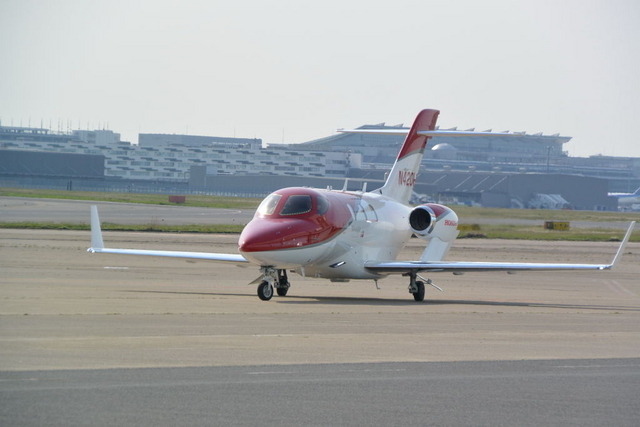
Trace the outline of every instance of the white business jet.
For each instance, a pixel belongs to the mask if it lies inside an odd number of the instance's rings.
[[[409,278],[409,291],[417,302],[424,301],[425,284],[434,286],[430,280],[421,277],[419,273],[450,272],[457,274],[471,271],[570,270],[609,270],[618,262],[635,224],[631,224],[613,260],[608,264],[515,263],[503,262],[457,262],[444,260],[451,245],[458,235],[458,217],[452,209],[439,204],[429,203],[413,207],[408,205],[427,142],[433,136],[463,136],[471,133],[462,131],[441,131],[435,129],[439,110],[426,109],[419,113],[409,131],[405,129],[347,131],[366,133],[402,133],[407,135],[386,182],[381,188],[369,192],[295,187],[278,190],[266,197],[259,206],[253,219],[246,225],[239,238],[239,254],[228,254],[105,248],[96,206],[92,206],[91,218],[92,240],[90,252],[187,258],[239,263],[253,263],[260,267],[261,275],[255,282],[259,284],[257,292],[260,300],[271,300],[275,290],[279,296],[285,296],[290,288],[287,271],[304,276],[324,278],[339,282],[360,279],[379,280],[391,274],[400,274]],[[428,242],[420,260],[398,261],[397,256],[413,234]],[[473,135],[481,134],[500,135],[473,131]]]
[[[609,196],[617,198],[618,204],[618,208],[624,210],[640,210],[640,186],[632,193],[608,193]]]

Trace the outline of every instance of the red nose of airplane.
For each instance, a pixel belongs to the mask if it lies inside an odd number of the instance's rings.
[[[283,219],[255,218],[245,227],[240,236],[239,241],[239,248],[240,252],[261,252],[297,248],[314,244],[319,243],[326,238],[327,232],[330,227],[324,227],[316,222],[304,219],[291,218]]]

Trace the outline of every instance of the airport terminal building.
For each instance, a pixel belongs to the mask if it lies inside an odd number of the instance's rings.
[[[44,185],[56,182],[73,182],[76,190],[81,182],[95,185],[109,183],[140,191],[155,187],[183,192],[227,193],[261,196],[282,187],[300,185],[343,188],[345,178],[349,178],[348,189],[375,188],[381,183],[396,157],[404,138],[396,135],[342,133],[301,144],[273,144],[265,147],[261,139],[167,134],[140,134],[138,144],[121,141],[119,134],[109,130],[78,130],[66,133],[55,133],[44,128],[0,127],[0,185],[33,185],[44,180]],[[416,184],[416,200],[424,199],[502,207],[548,207],[540,201],[577,209],[615,210],[617,206],[606,192],[629,192],[640,186],[640,158],[594,156],[587,158],[569,157],[563,147],[571,138],[567,136],[512,132],[505,136],[497,137],[478,135],[432,138],[423,159],[423,170]],[[404,128],[382,124],[362,126],[371,129]]]
[[[361,156],[339,151],[332,152],[301,150],[278,146],[263,148],[261,139],[227,138],[185,135],[140,134],[140,143],[136,145],[120,140],[120,135],[109,130],[83,131],[74,131],[70,134],[55,134],[46,129],[14,127],[0,127],[0,174],[6,176],[56,175],[82,177],[81,173],[68,173],[83,170],[82,164],[89,159],[81,156],[104,156],[104,168],[97,172],[108,178],[160,181],[188,182],[191,166],[206,166],[208,172],[217,175],[277,175],[331,177],[345,177],[351,167],[361,167]],[[67,154],[67,170],[52,167],[53,157],[48,161],[43,157],[37,163],[43,165],[44,170],[36,174],[31,166],[30,157],[26,154],[23,162],[10,161],[7,152],[13,152],[12,160],[16,157],[16,152],[29,152]]]
[[[430,140],[424,159],[448,160],[474,162],[479,165],[490,164],[501,164],[510,165],[531,163],[536,164],[546,164],[547,160],[567,157],[562,146],[572,138],[558,135],[528,134],[524,132],[506,132],[508,136],[496,136],[476,135],[456,137],[434,137]],[[402,135],[342,133],[296,145],[308,149],[351,151],[362,153],[364,164],[392,164],[404,139]],[[401,125],[389,126],[383,123],[376,125],[364,125],[357,129],[376,130],[386,130],[409,129]],[[455,128],[446,130],[458,130]]]

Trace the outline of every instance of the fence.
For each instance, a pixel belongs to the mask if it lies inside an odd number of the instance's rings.
[[[117,180],[73,179],[30,177],[0,177],[0,187],[9,188],[44,189],[51,190],[74,191],[107,192],[132,193],[157,194],[203,195],[233,197],[264,198],[267,194],[263,192],[238,192],[224,191],[201,187],[192,187],[187,183],[176,182],[131,180]]]

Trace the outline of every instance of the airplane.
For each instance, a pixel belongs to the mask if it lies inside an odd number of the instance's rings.
[[[631,223],[611,263],[603,264],[529,263],[444,261],[445,257],[458,234],[458,217],[452,209],[441,204],[427,203],[413,207],[408,204],[416,180],[427,141],[434,136],[463,136],[471,133],[467,131],[442,131],[435,129],[439,110],[425,109],[418,114],[410,129],[363,129],[344,132],[375,133],[403,133],[407,135],[383,187],[370,191],[346,191],[346,186],[341,190],[295,187],[280,189],[267,196],[258,207],[253,218],[243,229],[238,240],[239,254],[230,254],[107,248],[104,244],[97,207],[91,206],[91,245],[88,252],[186,258],[236,263],[253,263],[260,268],[260,277],[251,283],[258,284],[257,293],[261,300],[268,301],[274,296],[274,288],[278,296],[287,296],[290,286],[287,272],[294,272],[304,277],[325,278],[335,282],[347,282],[353,278],[377,281],[391,274],[401,274],[409,279],[409,292],[417,303],[425,299],[425,284],[440,289],[429,279],[422,278],[419,273],[451,272],[458,275],[467,272],[541,270],[609,270],[618,263],[636,222]],[[399,253],[413,235],[427,241],[426,247],[419,260],[406,261],[396,260]]]
[[[632,193],[608,193],[609,196],[616,197],[618,201],[619,208],[624,209],[638,209],[640,206],[640,186]]]

